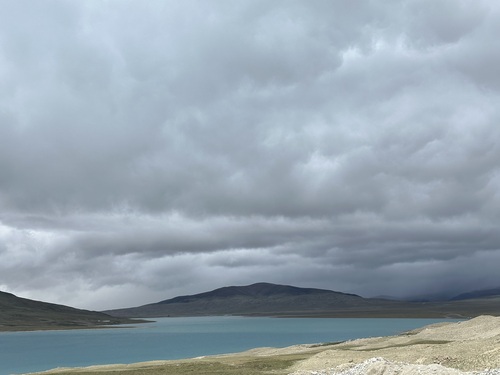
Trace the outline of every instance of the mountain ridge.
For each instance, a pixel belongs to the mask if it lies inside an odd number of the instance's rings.
[[[353,296],[361,298],[360,296],[353,294],[331,291],[331,290],[311,288],[302,288],[293,286],[268,283],[264,282],[260,282],[245,286],[230,286],[218,288],[211,291],[190,295],[180,296],[158,302],[158,304],[168,304],[191,301],[199,299],[215,297],[223,298],[239,296],[258,297],[264,296],[289,295],[306,295],[328,293],[337,293],[342,295]]]
[[[464,293],[462,293],[450,299],[451,301],[455,301],[472,299],[490,297],[500,296],[500,287],[497,288],[477,290]]]
[[[364,298],[358,295],[333,291],[325,289],[303,288],[292,286],[267,283],[256,283],[251,285],[241,286],[228,286],[197,294],[180,296],[136,307],[108,310],[104,312],[117,317],[141,318],[225,315],[250,316],[299,317],[373,317],[438,318],[445,317],[462,318],[476,316],[481,314],[498,315],[500,311],[500,299],[481,300],[476,303],[465,301],[415,302],[391,300],[376,298]]]
[[[190,295],[180,296],[158,302],[130,308],[109,310],[104,311],[111,315],[121,317],[145,317],[223,315],[274,315],[289,312],[296,314],[303,314],[313,310],[318,311],[323,310],[329,306],[346,304],[350,306],[362,304],[364,300],[361,296],[324,289],[305,288],[261,282],[243,286],[228,286],[219,288],[206,292]],[[323,302],[318,305],[318,301]]]
[[[100,312],[81,309],[18,297],[11,293],[0,291],[0,331],[56,329],[95,328],[106,325],[143,322],[131,318],[144,318],[174,316],[198,316],[221,315],[292,317],[364,317],[379,318],[383,317],[430,318],[448,317],[459,318],[468,318],[480,315],[500,315],[500,288],[464,293],[446,301],[423,302],[400,301],[377,298],[364,298],[359,295],[328,290],[267,283],[257,283],[245,286],[228,286],[197,294],[180,296],[141,306]]]

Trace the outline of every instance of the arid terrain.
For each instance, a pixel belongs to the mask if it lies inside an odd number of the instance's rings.
[[[46,372],[44,374],[70,375],[74,374],[97,375],[123,374],[130,375],[230,374],[251,375],[277,374],[310,375],[330,375],[334,374],[353,375],[369,374],[374,375],[383,375],[443,374],[456,375],[476,371],[474,374],[500,374],[500,317],[481,316],[470,320],[454,323],[443,323],[429,326],[395,336],[360,339],[339,343],[329,343],[313,345],[301,345],[278,349],[272,348],[262,348],[236,354],[196,358],[187,360],[146,362],[129,365],[119,365],[97,366],[75,369],[58,369]]]

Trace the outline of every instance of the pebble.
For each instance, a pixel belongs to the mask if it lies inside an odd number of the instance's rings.
[[[373,371],[373,367],[380,364],[381,366],[385,365],[389,367],[391,374],[398,374],[402,372],[404,367],[413,366],[415,367],[415,374],[427,375],[448,373],[446,374],[469,375],[500,375],[500,368],[494,369],[487,369],[482,371],[462,372],[458,370],[443,367],[439,365],[413,365],[402,363],[391,362],[379,357],[375,357],[365,361],[349,369],[338,372],[333,369],[329,369],[310,371],[300,371],[288,375],[366,375],[367,373],[374,374],[378,373]],[[387,373],[383,368],[380,374]]]

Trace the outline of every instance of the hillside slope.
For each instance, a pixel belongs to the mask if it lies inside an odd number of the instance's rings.
[[[60,329],[83,328],[91,328],[104,325],[130,323],[132,322],[127,319],[112,317],[104,313],[77,309],[66,306],[37,301],[18,297],[12,294],[4,292],[0,292],[0,331],[38,330],[43,329]]]

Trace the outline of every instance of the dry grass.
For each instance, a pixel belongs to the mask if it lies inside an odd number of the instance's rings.
[[[241,356],[235,355],[219,357],[208,357],[200,359],[180,361],[168,361],[161,363],[148,363],[125,366],[107,366],[84,368],[78,369],[54,370],[43,374],[66,375],[110,375],[114,374],[135,375],[180,375],[193,374],[216,375],[231,375],[235,374],[242,375],[277,375],[289,373],[288,369],[298,361],[306,359],[313,355],[316,352],[306,353],[268,356]]]

